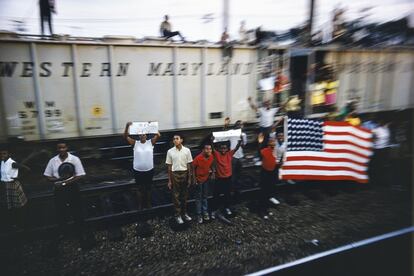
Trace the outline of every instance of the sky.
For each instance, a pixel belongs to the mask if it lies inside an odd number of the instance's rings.
[[[53,18],[54,32],[60,34],[68,34],[76,36],[85,36],[100,37],[106,35],[127,35],[139,38],[159,35],[159,26],[165,14],[170,15],[170,21],[174,30],[178,30],[189,40],[202,40],[219,41],[223,28],[223,0],[55,0],[57,13]],[[232,38],[237,39],[240,22],[245,19],[247,29],[251,29],[261,26],[263,30],[283,31],[302,24],[309,18],[309,0],[292,0],[288,1],[276,0],[230,0],[230,14],[229,33]],[[362,16],[366,22],[383,22],[400,18],[414,13],[414,0],[315,0],[315,20],[314,30],[325,28],[331,20],[333,8],[339,6],[348,9],[344,18],[353,19]],[[40,34],[38,0],[0,0],[0,30],[16,31],[16,24],[13,20],[23,21],[28,33],[33,34]],[[371,7],[369,11],[362,14],[361,9]]]

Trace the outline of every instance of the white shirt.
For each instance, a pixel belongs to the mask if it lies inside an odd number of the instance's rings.
[[[16,162],[10,158],[5,161],[1,161],[1,169],[0,167],[1,175],[1,181],[8,182],[14,181],[14,179],[18,177],[18,170],[17,168],[13,168],[12,165],[12,164]]]
[[[175,146],[167,151],[166,164],[172,165],[172,171],[187,171],[187,164],[192,162],[193,161],[192,157],[191,152],[187,147],[182,146],[181,150],[178,150]]]
[[[45,176],[54,177],[59,179],[60,177],[58,171],[59,166],[64,162],[68,162],[74,165],[75,169],[75,176],[81,176],[86,174],[84,170],[83,166],[79,158],[69,153],[67,157],[63,162],[58,155],[50,159],[45,170],[44,174]]]
[[[231,150],[235,149],[236,146],[239,140],[239,137],[232,137],[230,140],[230,148]],[[235,158],[239,159],[244,157],[244,155],[242,147],[240,146],[238,150],[234,153],[233,158]],[[242,144],[244,147],[247,143],[247,136],[243,131],[242,133]]]
[[[374,144],[374,148],[377,149],[381,149],[385,148],[389,146],[390,138],[390,132],[388,127],[386,126],[379,126],[372,130],[372,131],[375,136]]]
[[[262,107],[258,109],[258,113],[260,117],[259,126],[262,127],[271,127],[273,124],[275,115],[279,109],[280,108],[271,108],[267,110],[265,107]]]
[[[148,140],[144,143],[142,143],[138,140],[136,140],[133,150],[134,155],[133,164],[133,169],[136,171],[148,171],[154,168],[153,161],[153,146],[151,140]]]

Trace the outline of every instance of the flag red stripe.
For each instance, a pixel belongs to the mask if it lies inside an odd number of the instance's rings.
[[[350,141],[338,141],[324,140],[324,143],[327,144],[345,144],[355,146],[362,149],[371,151],[371,147],[364,147]]]
[[[350,132],[334,132],[326,131],[325,130],[324,135],[339,135],[337,136],[343,135],[347,135],[352,136],[365,141],[368,142],[373,142],[373,139],[371,138],[365,138],[354,134]]]
[[[350,124],[346,122],[327,121],[323,123],[325,124],[323,125],[330,126],[350,126],[362,131],[366,132],[367,133],[371,133],[371,131],[365,128],[358,126],[353,126]]]
[[[299,166],[291,165],[289,166],[282,166],[282,169],[285,170],[318,170],[323,171],[330,170],[328,171],[342,170],[355,172],[361,174],[366,175],[366,170],[364,171],[357,170],[349,167],[343,166],[326,166],[306,165],[301,165]]]
[[[366,166],[366,163],[363,163],[355,161],[350,159],[344,158],[334,158],[320,157],[302,156],[288,156],[286,160],[289,161],[317,161],[336,162],[348,162],[353,163],[357,165],[364,166]]]
[[[368,183],[368,180],[366,179],[362,179],[351,176],[345,176],[347,175],[339,176],[331,176],[311,175],[289,175],[288,173],[283,175],[282,174],[282,179],[301,180],[348,180],[355,181],[361,183]]]

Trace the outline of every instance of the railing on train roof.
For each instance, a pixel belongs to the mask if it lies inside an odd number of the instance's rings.
[[[222,46],[217,42],[213,42],[206,40],[202,40],[183,42],[169,40],[158,36],[148,36],[141,38],[137,38],[133,36],[117,35],[107,35],[100,37],[72,36],[68,34],[59,34],[43,36],[38,34],[25,34],[7,31],[0,31],[0,41],[21,41],[45,43],[68,43],[91,44],[132,45],[166,47],[199,47],[218,48]],[[304,45],[293,45],[270,42],[259,45],[240,44],[236,42],[233,46],[236,48],[247,49],[270,50],[279,50],[286,51],[292,49],[310,49],[313,51],[355,51],[359,52],[370,51],[389,51],[414,50],[414,45],[403,45],[401,46],[395,45],[383,47],[354,47],[347,45],[332,44],[319,46],[308,47]]]
[[[162,37],[151,36],[139,38],[132,36],[107,35],[102,37],[86,37],[72,36],[65,34],[48,35],[44,36],[36,34],[24,34],[0,31],[0,42],[31,42],[65,44],[67,43],[72,44],[74,43],[79,44],[92,44],[115,45],[149,46],[164,47],[175,47],[214,48],[219,48],[222,46],[217,42],[213,42],[205,40],[189,41],[185,42],[168,40]],[[234,48],[241,49],[256,49],[256,47],[251,45],[234,43]]]

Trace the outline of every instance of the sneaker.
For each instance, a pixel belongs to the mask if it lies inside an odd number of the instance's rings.
[[[287,180],[287,183],[290,184],[295,184],[296,182],[292,180]]]
[[[226,215],[232,215],[232,213],[230,209],[228,208],[225,209]]]
[[[217,219],[216,218],[216,211],[213,211],[211,214],[210,218],[213,220]]]
[[[276,198],[272,197],[273,198],[269,198],[269,201],[275,205],[281,204],[280,203]]]
[[[187,213],[182,216],[183,217],[185,221],[191,221],[192,219]]]
[[[197,219],[197,222],[200,224],[204,223],[203,222],[203,218],[200,214]]]
[[[254,156],[253,161],[258,162],[256,161],[260,161],[260,158],[259,157],[255,157]]]
[[[265,215],[264,214],[263,219],[268,220],[269,218],[269,216],[268,215]]]
[[[179,224],[180,225],[184,223],[183,218],[182,220],[181,216],[176,216],[176,219],[175,217],[177,224]]]
[[[262,161],[258,161],[253,164],[256,166],[261,166],[262,165]]]
[[[205,213],[203,217],[204,221],[209,221],[210,219],[210,217],[208,213]]]

